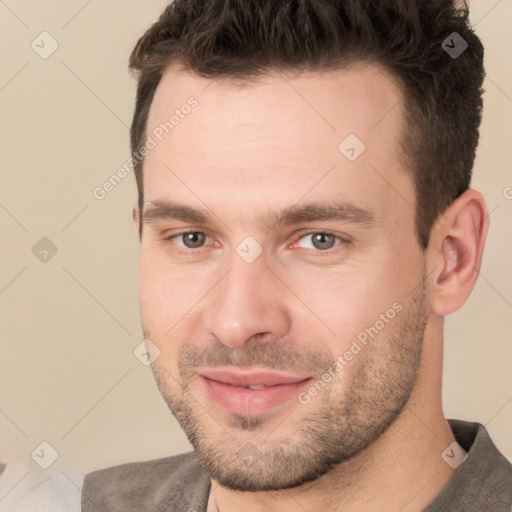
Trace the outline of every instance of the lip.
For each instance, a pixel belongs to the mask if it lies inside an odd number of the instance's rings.
[[[223,408],[230,412],[245,415],[253,415],[260,414],[274,407],[287,401],[294,396],[297,396],[301,389],[312,381],[311,377],[264,371],[238,371],[218,369],[209,369],[200,372],[199,374],[207,389],[208,394]],[[266,386],[259,389],[251,389],[247,386],[257,386],[259,385]]]
[[[208,369],[199,372],[203,377],[233,386],[244,387],[261,384],[268,386],[272,386],[284,384],[294,384],[309,378],[308,376],[304,376],[266,371],[236,371],[224,369]]]

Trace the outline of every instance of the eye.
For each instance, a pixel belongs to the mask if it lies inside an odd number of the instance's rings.
[[[198,231],[193,232],[184,232],[176,234],[168,238],[171,240],[179,247],[186,249],[189,249],[191,253],[196,249],[200,249],[204,244],[208,237],[205,233]]]
[[[301,233],[294,245],[306,249],[312,249],[314,254],[325,255],[329,254],[339,245],[348,245],[350,241],[332,233],[320,231],[309,231],[311,232]],[[207,245],[206,243],[209,238],[204,232],[198,231],[189,231],[175,234],[167,238],[175,244],[177,252],[189,253],[201,252],[203,247]]]
[[[331,233],[315,231],[302,234],[296,243],[297,246],[308,249],[311,249],[322,252],[327,252],[334,247],[344,242],[349,242]],[[335,243],[338,239],[339,243]]]

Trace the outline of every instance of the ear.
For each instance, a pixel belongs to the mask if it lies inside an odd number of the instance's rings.
[[[140,211],[138,205],[133,206],[132,215],[132,219],[134,227],[134,228],[138,234],[140,231]]]
[[[428,250],[429,268],[435,268],[430,277],[432,313],[442,316],[448,315],[461,307],[469,296],[477,279],[480,270],[484,247],[489,224],[488,214],[484,198],[481,193],[473,189],[469,189],[453,202],[438,218],[432,231]]]

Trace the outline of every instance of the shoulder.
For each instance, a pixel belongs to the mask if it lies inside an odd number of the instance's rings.
[[[42,470],[26,457],[9,457],[0,476],[0,512],[72,512],[80,510],[80,491],[68,475],[62,471],[58,473],[52,473]]]
[[[469,512],[484,510],[503,511],[510,511],[512,504],[512,465],[494,444],[486,428],[480,423],[457,420],[449,420],[450,427],[458,444],[468,453],[447,485],[432,503],[424,511],[431,512],[443,510],[462,510]]]
[[[82,506],[84,512],[105,511],[121,511],[126,512],[133,510],[163,511],[178,503],[183,510],[194,508],[189,502],[201,507],[209,492],[210,479],[200,465],[196,454],[193,451],[169,457],[139,462],[133,462],[98,470],[85,475],[82,493]]]
[[[113,482],[118,480],[120,485],[127,485],[127,480],[135,479],[140,480],[141,476],[150,476],[157,479],[157,481],[167,479],[171,476],[179,475],[184,472],[188,473],[201,470],[196,454],[193,451],[168,457],[144,461],[132,462],[118,465],[94,471],[86,475],[84,482],[91,484],[95,482],[102,482],[103,484],[107,481]]]
[[[470,467],[474,469],[478,468],[481,478],[485,478],[489,485],[492,481],[501,482],[504,478],[509,484],[512,480],[512,465],[508,459],[498,450],[485,426],[476,422],[470,422],[458,420],[449,420],[450,427],[459,445],[468,453],[467,460],[463,466]],[[488,478],[490,476],[494,477],[492,479]]]

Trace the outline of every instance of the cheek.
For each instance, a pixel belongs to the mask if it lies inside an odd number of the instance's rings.
[[[335,357],[347,350],[353,339],[378,322],[378,328],[382,323],[381,316],[391,310],[391,315],[387,315],[385,320],[395,316],[395,311],[405,301],[414,281],[411,273],[414,269],[403,264],[395,265],[395,258],[375,258],[370,265],[352,265],[341,270],[316,272],[312,275],[298,277],[296,272],[294,290],[303,304],[298,304],[296,311],[301,310],[302,325],[297,329],[308,333],[307,338],[311,339],[320,338],[319,333],[325,333],[326,347]]]
[[[176,273],[160,263],[158,257],[153,256],[147,251],[141,250],[138,273],[139,302],[142,321],[146,334],[157,339],[163,338],[178,320],[186,298],[184,295],[183,284],[177,277]]]
[[[181,340],[189,338],[199,326],[202,307],[206,304],[205,295],[215,282],[207,271],[200,272],[192,266],[178,266],[170,264],[168,260],[155,251],[141,248],[139,262],[138,277],[139,299],[141,318],[145,334],[161,346],[176,346]]]

